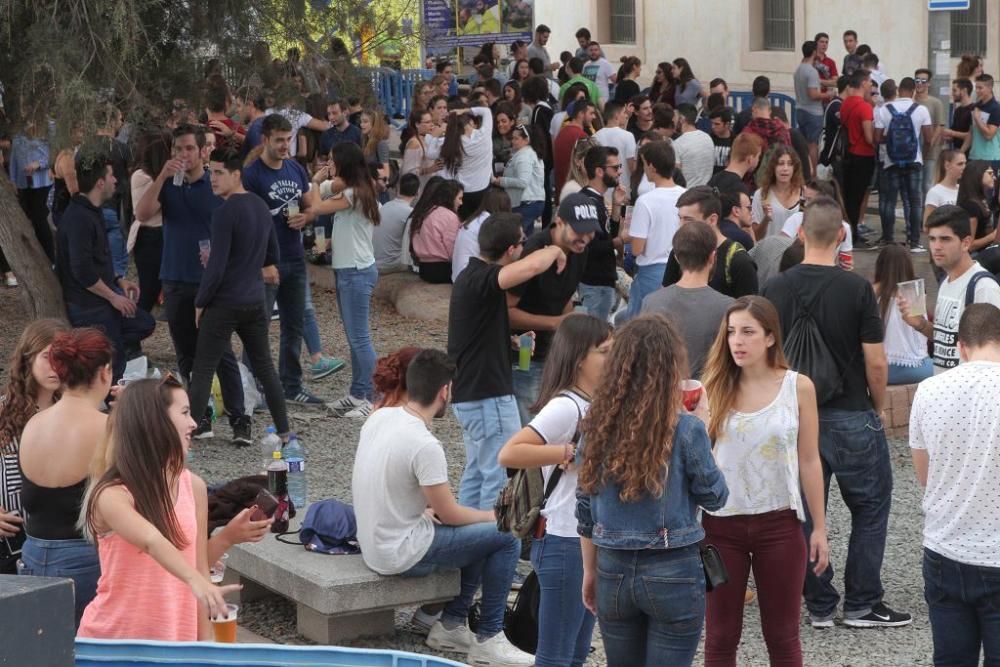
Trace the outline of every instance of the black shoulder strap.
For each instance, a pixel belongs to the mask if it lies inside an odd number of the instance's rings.
[[[546,486],[540,507],[540,509],[544,509],[548,499],[554,491],[563,474],[563,468],[557,465],[553,471]],[[567,398],[572,401],[578,412],[578,418],[574,435],[571,442],[575,445],[579,442],[581,436],[580,427],[580,422],[582,419],[582,411],[580,408],[579,403],[566,392],[563,392],[557,395],[562,396]]]

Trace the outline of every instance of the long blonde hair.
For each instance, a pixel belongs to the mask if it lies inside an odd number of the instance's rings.
[[[379,143],[389,138],[389,131],[382,114],[376,111],[366,109],[361,112],[363,116],[367,117],[370,121],[372,125],[370,132],[364,137],[363,150],[366,158],[376,155]]]

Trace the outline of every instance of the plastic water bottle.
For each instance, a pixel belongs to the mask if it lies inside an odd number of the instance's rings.
[[[295,508],[299,510],[305,507],[307,500],[307,482],[305,474],[305,450],[300,440],[296,434],[292,433],[282,453],[288,467],[288,476],[287,480],[288,494]]]
[[[283,447],[279,436],[277,435],[275,426],[271,425],[267,427],[265,435],[261,442],[262,467],[266,470],[272,461],[274,451],[280,451]]]
[[[274,517],[274,521],[271,527],[271,532],[284,532],[288,530],[289,513],[287,503],[288,479],[288,465],[282,458],[282,452],[280,448],[272,453],[272,459],[267,468],[268,489],[280,503]]]

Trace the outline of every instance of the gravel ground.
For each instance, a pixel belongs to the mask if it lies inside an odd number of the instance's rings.
[[[804,624],[802,630],[805,664],[837,666],[888,665],[908,666],[931,665],[931,639],[922,594],[920,538],[922,518],[919,510],[920,492],[913,475],[905,441],[891,441],[896,486],[883,574],[887,601],[892,607],[914,614],[914,625],[898,629],[855,630],[840,626],[819,632]],[[327,417],[322,410],[291,409],[294,426],[307,446],[309,459],[308,476],[310,498],[335,497],[350,502],[350,478],[361,422]],[[228,444],[229,429],[224,420],[218,424],[217,439],[197,442],[192,467],[210,483],[221,482],[260,469],[257,448],[235,449]],[[406,344],[445,348],[446,332],[442,326],[400,318],[389,306],[375,302],[372,332],[377,352],[382,355]],[[247,604],[241,618],[248,628],[278,643],[310,643],[295,634],[295,608],[289,603],[268,601]],[[349,356],[331,290],[314,289],[314,300],[326,349],[334,355]],[[0,358],[6,360],[26,320],[15,290],[0,291]],[[407,627],[411,609],[398,610],[395,635],[359,640],[351,645],[433,653],[422,644],[422,637]],[[768,665],[767,655],[760,629],[756,605],[749,606],[746,615],[746,628],[740,650],[739,665]],[[460,428],[451,413],[435,425],[435,432],[446,448],[453,483],[456,488],[464,462]],[[838,583],[844,560],[849,517],[837,493],[833,490],[829,522],[832,560],[838,569]],[[172,363],[172,352],[164,324],[144,346],[153,364],[168,368]],[[351,379],[349,369],[309,385],[310,389],[330,401],[344,395]],[[595,652],[587,665],[606,665],[599,633],[595,637]],[[269,416],[261,413],[255,420],[255,434],[259,437]],[[274,325],[272,340],[276,347],[277,329]]]

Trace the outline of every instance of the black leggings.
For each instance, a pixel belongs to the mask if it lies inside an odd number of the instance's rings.
[[[140,226],[133,251],[138,277],[140,293],[138,303],[139,307],[147,312],[151,312],[159,297],[162,287],[159,276],[163,247],[163,232],[162,227],[150,227]]]
[[[845,164],[843,190],[844,203],[848,220],[852,231],[853,241],[856,246],[860,240],[857,229],[859,223],[865,218],[861,208],[866,193],[870,187],[875,167],[875,156],[861,156],[853,154],[848,154]]]
[[[22,209],[31,222],[37,239],[51,263],[55,264],[55,251],[52,233],[48,220],[49,213],[48,206],[48,194],[51,186],[47,186],[39,188],[18,189],[18,199]]]

